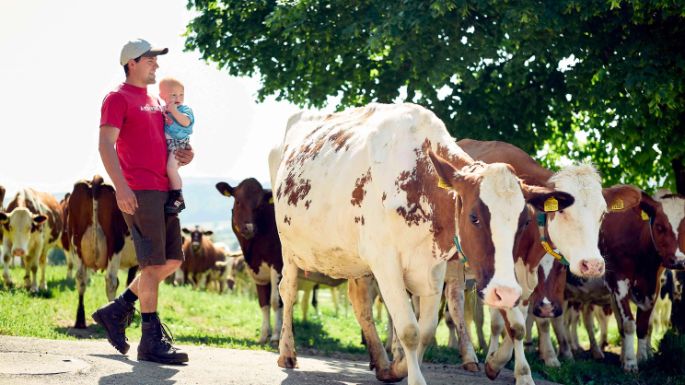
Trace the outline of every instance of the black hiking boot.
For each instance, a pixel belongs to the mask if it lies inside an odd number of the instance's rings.
[[[154,317],[151,321],[142,323],[142,335],[138,349],[138,360],[149,361],[165,364],[182,364],[188,362],[189,359],[187,354],[179,349],[172,346],[173,339],[166,326],[162,324],[158,318]]]
[[[119,297],[113,301],[103,306],[93,313],[92,317],[95,322],[104,328],[107,334],[107,338],[111,345],[115,347],[121,354],[126,354],[130,348],[125,335],[125,329],[131,324],[135,309],[133,304],[127,302]]]

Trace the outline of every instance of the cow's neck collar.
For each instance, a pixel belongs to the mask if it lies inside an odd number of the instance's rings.
[[[550,244],[547,239],[547,233],[546,229],[547,225],[547,214],[544,212],[537,212],[537,223],[540,234],[540,242],[544,250],[554,258],[564,265],[568,266],[569,264],[565,257],[556,251]]]
[[[469,261],[468,260],[460,244],[459,239],[457,235],[455,235],[453,239],[455,245],[457,249],[458,255],[459,255],[463,258],[458,259],[461,260],[459,261],[465,264]]]

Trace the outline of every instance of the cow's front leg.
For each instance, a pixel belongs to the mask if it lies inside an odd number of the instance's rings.
[[[638,342],[637,357],[638,364],[647,360],[652,356],[652,352],[650,344],[649,327],[650,327],[649,322],[654,309],[653,306],[655,298],[647,304],[651,306],[638,307],[637,314],[636,325]]]
[[[569,340],[568,333],[564,320],[564,314],[562,313],[559,317],[553,318],[551,322],[555,333],[556,334],[559,347],[559,352],[558,357],[564,359],[573,360],[573,355],[571,347]]]
[[[536,322],[538,333],[538,344],[540,357],[544,361],[546,366],[551,367],[560,367],[560,363],[557,357],[557,355],[552,344],[550,329],[550,324],[551,322],[549,318],[543,318],[535,317],[532,313],[527,316]],[[526,337],[530,339],[530,336]]]
[[[270,318],[270,302],[271,284],[267,283],[266,285],[256,284],[256,287],[260,309],[262,313],[262,324],[260,332],[260,337],[258,343],[262,344],[266,343],[271,333]]]
[[[24,257],[25,273],[25,277],[24,277],[26,289],[33,293],[38,293],[38,279],[37,281],[38,269],[37,260],[29,258]]]
[[[9,248],[3,246],[3,278],[6,286],[9,288],[13,287],[14,285],[12,281],[11,276],[9,271],[9,267],[13,258],[10,252]]]
[[[270,302],[271,308],[275,315],[274,328],[274,332],[271,337],[271,342],[279,342],[283,320],[283,303],[279,294],[279,286],[282,276],[276,269],[271,268],[270,271],[271,288],[270,295]],[[295,294],[297,296],[297,290]]]
[[[39,255],[38,262],[38,267],[40,271],[40,283],[38,287],[41,291],[47,291],[46,275],[47,257],[48,252],[47,248]]]
[[[403,377],[397,377],[392,374],[387,354],[381,341],[374,323],[373,314],[371,288],[374,283],[373,275],[359,278],[348,280],[348,292],[355,316],[362,330],[366,342],[366,346],[370,356],[370,368],[375,370],[377,379],[384,382],[395,382],[400,381]]]
[[[457,332],[460,352],[463,364],[461,365],[465,370],[473,372],[479,371],[478,359],[476,355],[468,332],[466,328],[466,324],[464,312],[465,300],[464,294],[465,286],[465,280],[464,267],[462,263],[458,261],[451,261],[447,263],[447,270],[445,283],[446,285],[445,294],[447,297],[447,307],[455,324]]]
[[[297,363],[293,330],[293,308],[297,295],[298,268],[293,261],[292,253],[291,255],[284,246],[283,251],[283,276],[280,283],[279,288],[280,295],[283,302],[283,319],[280,339],[279,344],[279,354],[278,365],[283,368],[293,368],[297,367]]]
[[[612,293],[614,302],[615,314],[620,334],[622,338],[621,355],[621,360],[624,371],[629,372],[636,372],[638,369],[637,359],[634,346],[636,330],[636,324],[630,307],[628,298],[629,290],[614,290],[612,287]]]
[[[485,370],[487,377],[493,380],[498,376],[501,370],[511,359],[513,352],[513,341],[507,329],[502,342],[500,345],[499,339],[505,328],[505,322],[504,317],[507,317],[507,311],[493,308],[491,308],[491,326],[492,330],[491,341],[485,364]],[[521,327],[525,327],[521,316]]]
[[[597,343],[595,335],[594,325],[593,306],[592,304],[585,304],[582,308],[583,323],[584,323],[587,333],[590,345],[590,348],[593,359],[598,360],[604,360],[604,355],[600,347]]]

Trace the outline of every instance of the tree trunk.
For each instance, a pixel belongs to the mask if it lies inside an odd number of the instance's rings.
[[[671,321],[673,329],[678,335],[685,335],[685,297],[678,300],[673,300],[672,308]],[[676,191],[680,194],[685,195],[685,166],[683,162],[683,157],[673,159],[672,164],[676,182]],[[674,279],[680,278],[681,281],[685,278],[685,274],[674,274]],[[685,282],[681,282],[681,284],[682,286]]]

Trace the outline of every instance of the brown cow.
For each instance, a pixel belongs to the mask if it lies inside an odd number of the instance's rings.
[[[184,242],[182,247],[185,258],[182,264],[176,272],[174,284],[182,284],[187,281],[191,283],[195,289],[206,288],[209,272],[216,267],[216,263],[221,259],[225,260],[225,255],[218,250],[214,245],[210,237],[214,232],[210,230],[202,230],[198,225],[193,230],[183,227],[181,231],[189,237],[184,237]]]
[[[216,188],[222,195],[235,198],[232,213],[232,228],[238,240],[246,262],[249,268],[248,272],[256,284],[259,302],[263,317],[259,343],[265,343],[271,333],[269,305],[276,314],[276,318],[271,341],[279,341],[282,321],[282,304],[278,291],[278,285],[283,264],[281,250],[281,245],[276,226],[274,209],[271,190],[263,188],[261,184],[254,178],[248,178],[239,183],[237,187],[232,187],[226,182],[217,183]]]
[[[70,252],[74,254],[73,262],[76,269],[76,281],[79,298],[75,328],[86,328],[85,313],[83,299],[89,278],[89,270],[108,270],[105,277],[106,283],[106,291],[109,302],[114,299],[119,282],[117,275],[119,269],[129,269],[127,284],[131,282],[135,276],[138,264],[132,240],[122,214],[117,205],[114,187],[104,182],[101,176],[95,175],[92,181],[82,180],[74,184],[73,190],[68,198],[67,211],[67,230],[68,238],[67,243]]]
[[[63,225],[59,204],[53,196],[47,193],[38,192],[32,189],[24,189],[19,191],[7,207],[6,211],[0,212],[0,222],[3,234],[4,277],[6,285],[13,286],[8,268],[11,258],[16,256],[21,257],[26,271],[24,278],[26,288],[34,292],[47,289],[45,277],[45,270],[48,251],[58,245]],[[40,287],[37,282],[38,267],[40,271]]]

